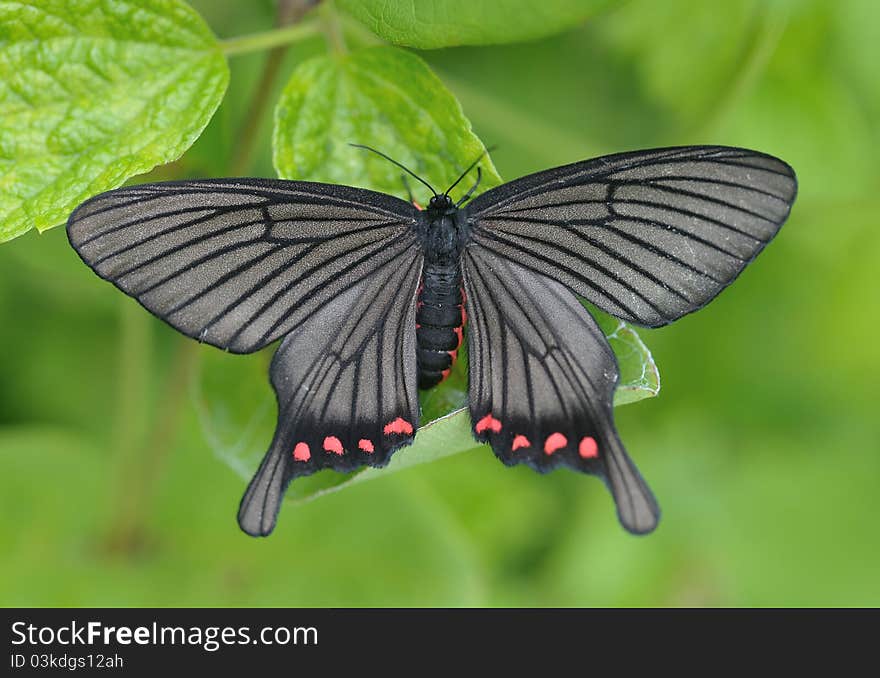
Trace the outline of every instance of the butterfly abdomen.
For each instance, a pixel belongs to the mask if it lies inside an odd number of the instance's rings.
[[[456,359],[461,342],[465,318],[461,273],[458,262],[445,264],[426,262],[417,297],[416,328],[419,387],[425,389],[435,386],[446,378]]]

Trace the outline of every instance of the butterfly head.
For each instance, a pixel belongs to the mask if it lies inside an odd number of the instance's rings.
[[[435,212],[446,213],[451,209],[455,209],[455,205],[450,197],[445,194],[437,194],[430,199],[427,209]]]

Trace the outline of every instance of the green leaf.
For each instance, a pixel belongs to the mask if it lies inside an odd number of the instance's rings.
[[[348,146],[351,142],[370,145],[405,165],[440,191],[447,189],[485,149],[465,117],[457,100],[419,57],[394,47],[378,47],[344,55],[322,56],[305,62],[293,73],[278,103],[275,114],[274,160],[279,176],[288,179],[303,179],[358,186],[406,197],[401,170],[375,154]],[[499,184],[501,180],[487,155],[479,162],[483,175],[480,188],[484,190]],[[414,194],[421,202],[430,194],[426,188],[413,183]]]
[[[534,39],[554,34],[577,25],[609,4],[610,0],[480,0],[410,0],[393,2],[388,0],[337,0],[337,4],[385,40],[392,43],[422,49],[429,49],[461,45],[495,44]]]
[[[660,388],[660,375],[651,353],[632,326],[600,311],[591,305],[585,303],[605,334],[617,358],[620,374],[619,383],[614,395],[614,405],[618,406],[635,402],[658,395]]]
[[[42,231],[64,221],[72,209],[91,195],[120,186],[127,178],[178,158],[197,138],[219,104],[228,82],[228,70],[215,38],[196,12],[179,0],[116,0],[107,3],[88,0],[31,0],[26,2],[0,3],[0,233],[0,242],[16,237],[34,227]]]
[[[243,478],[249,478],[257,467],[271,440],[276,419],[277,406],[268,376],[272,348],[252,356],[236,356],[203,345],[199,362],[199,372],[192,381],[191,399],[198,416],[203,436],[216,456]]]

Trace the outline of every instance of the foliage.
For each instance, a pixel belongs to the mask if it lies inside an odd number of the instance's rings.
[[[196,12],[179,0],[118,1],[108,5],[80,0],[33,0],[21,3],[4,3],[0,8],[0,198],[0,242],[20,235],[33,227],[44,230],[64,220],[74,207],[95,193],[120,186],[129,177],[178,158],[198,137],[221,101],[228,79],[227,65],[212,34]]]
[[[405,165],[441,192],[452,185],[463,171],[486,150],[474,134],[455,97],[420,58],[406,51],[391,47],[378,47],[341,55],[316,57],[303,63],[292,74],[276,107],[273,145],[276,169],[281,178],[305,178],[333,183],[352,184],[388,193],[400,193],[402,189],[401,170],[376,155],[348,147],[347,142],[367,143]],[[500,184],[501,180],[490,160],[485,157],[481,162],[481,190]],[[424,205],[431,196],[422,185],[412,188]]]
[[[460,45],[490,45],[539,38],[576,26],[608,4],[609,0],[546,0],[539,2],[528,0],[416,0],[409,2],[389,2],[385,0],[340,0],[339,5],[367,26],[379,36],[390,43],[422,49],[431,49]]]

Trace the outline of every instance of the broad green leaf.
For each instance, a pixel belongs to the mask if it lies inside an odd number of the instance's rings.
[[[450,46],[495,44],[535,39],[556,33],[577,25],[610,3],[610,0],[459,0],[337,0],[337,4],[385,40],[392,43],[422,49],[430,49]]]
[[[91,195],[120,186],[127,178],[178,158],[197,138],[219,104],[228,82],[228,70],[215,38],[196,12],[179,0],[116,0],[107,3],[88,0],[34,0],[0,3],[0,233],[0,243],[34,228],[45,230],[64,221],[72,209]]]
[[[353,148],[348,143],[366,144],[401,162],[433,186],[439,192],[446,190],[485,149],[482,143],[473,132],[456,99],[420,58],[403,50],[391,47],[378,47],[348,54],[317,57],[302,64],[293,74],[286,86],[275,111],[274,160],[279,176],[288,179],[302,179],[358,186],[406,197],[401,170],[386,160],[365,150]],[[483,175],[480,188],[484,190],[500,183],[500,178],[487,155],[479,162]],[[422,202],[430,195],[426,188],[410,180],[415,196]],[[465,179],[460,186],[462,191],[467,190],[470,179]]]

